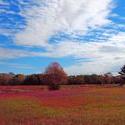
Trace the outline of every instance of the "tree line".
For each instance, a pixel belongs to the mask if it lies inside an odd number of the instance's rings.
[[[57,85],[77,85],[82,84],[80,85],[89,84],[101,84],[99,85],[108,84],[114,84],[123,85],[125,81],[125,66],[122,67],[121,70],[117,76],[113,76],[111,73],[107,73],[103,75],[98,75],[94,74],[90,75],[79,75],[67,76],[67,75],[64,71],[62,67],[61,67],[59,63],[53,62],[55,63],[50,64],[46,69],[44,73],[38,74],[25,75],[23,74],[5,73],[0,73],[0,85],[51,85],[49,86]],[[57,87],[59,86],[55,86]]]

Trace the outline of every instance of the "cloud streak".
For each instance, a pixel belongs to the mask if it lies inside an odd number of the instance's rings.
[[[37,6],[33,6],[29,9],[30,8],[21,11],[21,14],[25,17],[27,22],[26,27],[24,31],[20,32],[16,35],[15,43],[19,45],[32,46],[48,46],[48,42],[50,38],[60,32],[65,32],[66,34],[73,35],[78,35],[82,34],[83,35],[87,34],[90,30],[104,26],[107,24],[111,23],[111,20],[108,19],[109,15],[110,14],[112,10],[113,4],[112,0],[76,0],[49,0],[38,0],[35,2]]]
[[[39,48],[42,50],[38,52],[32,50],[28,51],[15,49],[0,48],[0,57],[3,59],[17,58],[26,57],[47,57],[56,59],[59,58],[64,58],[66,57],[73,58],[75,64],[67,67],[65,67],[66,71],[70,74],[93,73],[104,73],[109,71],[116,72],[116,70],[124,64],[125,60],[125,38],[124,25],[115,22],[112,18],[124,18],[117,14],[112,10],[116,7],[114,1],[115,0],[54,0],[32,0],[29,2],[17,0],[18,4],[16,3],[20,11],[18,12],[19,16],[23,18],[25,23],[21,24],[22,29],[16,30],[18,29],[12,29],[17,32],[12,33],[14,41],[13,40],[14,45],[18,46],[22,46],[28,48]],[[6,29],[0,29],[0,33],[3,34],[5,33],[7,35],[12,32],[12,30]],[[57,39],[53,37],[60,37]],[[3,2],[0,4],[4,4]]]
[[[30,57],[39,56],[42,54],[40,53],[33,52],[22,50],[16,49],[12,49],[0,47],[0,58],[1,60],[6,59],[20,58],[25,57]]]

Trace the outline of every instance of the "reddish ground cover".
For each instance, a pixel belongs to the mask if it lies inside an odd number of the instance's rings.
[[[1,86],[0,89],[0,99],[17,98],[26,98],[35,99],[42,103],[42,105],[48,106],[59,107],[66,107],[79,106],[79,105],[84,103],[85,102],[83,94],[89,90],[89,87],[79,86],[76,90],[76,86],[72,87],[72,86],[68,88],[69,87],[65,87],[63,88],[59,91],[48,91],[46,87],[31,86],[13,86],[4,87],[6,86]]]
[[[125,123],[125,88],[115,87],[92,86],[64,86],[58,91],[48,91],[46,87],[40,86],[1,86],[0,89],[0,125],[124,125]]]

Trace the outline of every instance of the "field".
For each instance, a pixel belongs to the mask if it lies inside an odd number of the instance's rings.
[[[49,91],[45,88],[47,87],[37,86],[1,86],[0,89],[0,125],[125,125],[125,88],[120,87],[88,86],[64,86],[58,91]]]

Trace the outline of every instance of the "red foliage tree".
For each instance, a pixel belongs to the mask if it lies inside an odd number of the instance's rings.
[[[10,82],[11,85],[19,85],[23,84],[23,83],[25,79],[25,75],[21,74],[18,74],[14,76]]]
[[[4,73],[0,73],[0,85],[9,85],[9,83],[12,79],[14,77],[9,74]]]
[[[49,85],[54,87],[55,85],[66,84],[67,82],[67,75],[64,71],[60,64],[56,62],[55,62],[53,63],[52,63],[46,68],[45,73],[48,77],[47,81]]]

